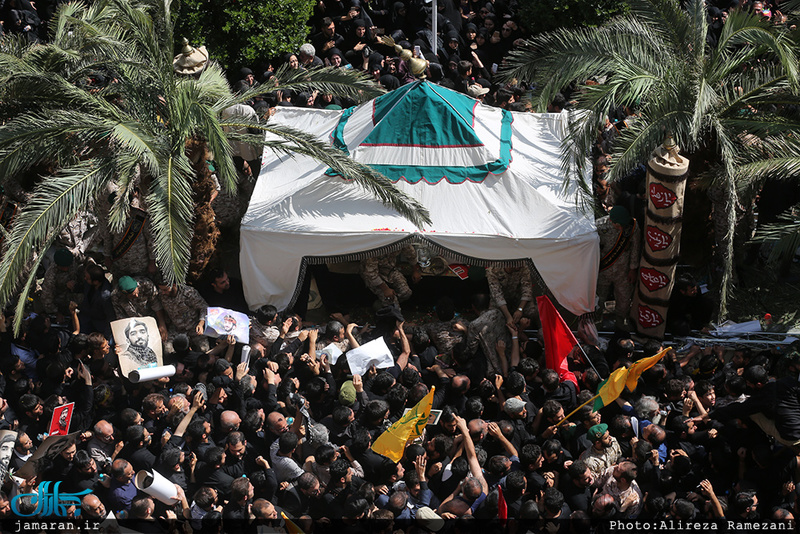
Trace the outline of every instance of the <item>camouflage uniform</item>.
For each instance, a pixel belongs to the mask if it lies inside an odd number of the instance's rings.
[[[131,298],[117,287],[113,290],[111,298],[113,308],[117,319],[150,316],[155,316],[155,312],[163,310],[157,288],[151,280],[145,277],[134,277],[138,285],[139,296],[135,298]]]
[[[491,300],[491,306],[498,308],[505,304],[512,316],[523,299],[527,302],[522,313],[527,317],[533,318],[537,315],[537,311],[534,300],[531,273],[527,264],[509,273],[502,267],[490,267],[486,269],[486,275],[490,290]]]
[[[605,470],[614,465],[621,459],[622,455],[620,446],[616,438],[612,437],[612,445],[608,448],[597,451],[594,447],[590,447],[582,452],[579,459],[584,461],[594,476],[598,478],[603,474]]]
[[[83,261],[85,253],[91,246],[93,242],[98,236],[98,222],[97,218],[94,214],[87,212],[79,212],[68,224],[61,232],[56,239],[56,246],[65,248],[71,252],[77,261]]]
[[[173,352],[172,342],[177,335],[182,334],[188,335],[192,348],[204,352],[210,348],[207,338],[196,333],[196,328],[201,319],[205,318],[207,303],[195,288],[185,285],[178,285],[176,296],[172,297],[162,294],[158,297],[168,319],[168,337],[164,342],[165,350],[169,353]]]
[[[431,341],[435,346],[440,354],[448,354],[452,351],[453,347],[464,340],[464,333],[454,329],[454,325],[459,322],[468,327],[467,322],[459,318],[455,318],[449,321],[437,322],[426,325],[426,330]]]
[[[489,373],[502,374],[502,368],[497,355],[495,346],[498,339],[503,339],[508,343],[509,339],[505,317],[499,309],[494,308],[483,311],[479,317],[469,323],[467,338],[467,352],[474,355],[480,347],[487,359]]]
[[[234,194],[230,194],[224,191],[220,190],[218,195],[213,201],[211,205],[214,212],[215,220],[218,225],[226,227],[234,227],[239,224],[243,216],[247,206],[245,197],[238,188]]]
[[[45,273],[41,288],[41,296],[40,300],[45,313],[51,315],[59,313],[67,315],[70,301],[78,303],[82,301],[81,285],[82,281],[82,267],[74,262],[66,271],[62,270],[54,262],[49,266]],[[73,290],[67,289],[67,283],[74,280]]]
[[[255,318],[251,318],[249,336],[251,348],[255,349],[256,344],[261,345],[264,349],[265,355],[269,354],[272,345],[279,336],[280,332],[278,327],[273,325],[265,326],[260,324]]]
[[[139,234],[128,250],[120,258],[113,260],[111,271],[115,278],[125,275],[133,276],[142,275],[147,275],[150,262],[155,260],[150,217],[148,216]],[[112,259],[114,247],[120,242],[128,226],[126,225],[121,232],[111,232],[108,222],[108,215],[111,205],[107,199],[101,199],[98,203],[98,210],[101,214],[100,237],[103,253],[106,259]],[[131,207],[145,210],[144,204],[135,197],[131,200]]]
[[[611,266],[600,272],[598,277],[597,294],[602,302],[606,297],[612,284],[614,288],[615,312],[618,318],[624,319],[630,316],[631,300],[635,285],[630,283],[628,279],[628,274],[631,269],[638,269],[641,252],[642,240],[640,229],[636,226],[632,226],[634,233],[626,249]],[[611,250],[617,241],[619,232],[607,215],[597,220],[597,228],[600,240],[600,254],[601,258]]]
[[[405,277],[397,266],[399,256],[411,263],[416,263],[416,252],[412,245],[407,245],[398,252],[394,252],[380,256],[367,258],[360,263],[360,274],[366,285],[382,302],[386,300],[381,286],[384,282],[395,291],[394,305],[407,300],[411,297],[412,292]]]
[[[322,349],[332,344],[344,353],[348,351],[351,348],[349,339],[344,339],[341,341],[328,341],[321,345],[317,345],[317,348],[321,350]]]

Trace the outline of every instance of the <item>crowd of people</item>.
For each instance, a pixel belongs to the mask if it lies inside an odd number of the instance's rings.
[[[241,91],[256,84],[266,82],[278,68],[305,69],[323,66],[357,70],[366,73],[389,91],[416,79],[410,60],[403,58],[399,48],[408,51],[421,65],[420,69],[428,80],[461,92],[486,103],[514,111],[524,111],[530,108],[522,101],[527,88],[516,84],[500,84],[495,81],[495,75],[509,53],[521,45],[526,35],[520,23],[518,2],[501,0],[492,2],[444,0],[439,2],[436,17],[436,36],[433,32],[434,21],[431,3],[420,0],[390,2],[385,0],[343,2],[327,0],[318,2],[310,23],[314,29],[307,42],[295,52],[286,53],[277,58],[242,68],[238,77],[234,76],[235,89]],[[332,95],[285,91],[264,99],[270,105],[327,108],[333,109],[349,107],[353,102]],[[259,100],[256,107],[263,107]]]
[[[459,314],[448,296],[437,301],[435,322],[406,323],[399,303],[414,302],[415,275],[401,281],[397,260],[362,260],[362,278],[371,285],[381,305],[366,325],[357,325],[341,314],[322,325],[311,325],[291,310],[281,312],[269,304],[250,313],[236,281],[218,271],[207,286],[170,286],[148,277],[146,254],[140,272],[121,273],[111,285],[102,266],[60,247],[46,272],[34,313],[24,318],[19,335],[13,335],[10,315],[1,319],[0,430],[16,431],[0,502],[3,531],[16,531],[13,521],[38,514],[35,495],[46,481],[62,481],[61,494],[81,494],[80,506],[68,508],[68,515],[101,523],[111,511],[119,523],[102,523],[111,531],[118,526],[141,532],[243,532],[288,528],[284,515],[305,532],[470,532],[507,527],[515,532],[588,532],[632,520],[734,525],[729,531],[748,530],[755,520],[790,526],[797,512],[800,451],[800,353],[691,347],[684,351],[672,350],[641,377],[637,386],[603,408],[589,401],[611,372],[662,349],[658,341],[636,343],[624,330],[599,343],[584,337],[564,368],[547,369],[543,346],[534,335],[537,318],[531,272],[525,267],[487,267],[487,292],[473,295],[471,312]],[[148,333],[133,321],[124,341],[107,337],[110,320],[149,317],[155,318],[164,346],[164,363],[176,366],[175,375],[136,384],[120,371],[121,346],[133,351]],[[371,444],[435,387],[432,409],[440,411],[419,439],[408,443],[397,462],[375,452]],[[219,306],[251,314],[249,344],[204,337],[205,308]],[[347,352],[380,337],[391,350],[393,364],[358,375],[350,372]],[[139,471],[157,472],[174,485],[174,505],[167,505],[137,488],[134,478]],[[75,402],[69,434],[37,456],[56,408]],[[333,363],[331,345],[344,353]]]
[[[534,297],[535,285],[528,267],[487,267],[485,287],[470,298],[471,310],[459,310],[447,295],[437,300],[432,321],[406,321],[403,307],[413,300],[419,273],[413,249],[401,251],[408,268],[404,274],[397,253],[361,261],[360,276],[378,300],[369,324],[339,313],[316,325],[294,311],[267,305],[250,311],[237,276],[220,269],[196,286],[167,284],[158,276],[143,200],[134,192],[132,214],[126,229],[109,228],[105,217],[113,197],[66,228],[43,263],[46,268],[29,313],[14,334],[14,307],[6,308],[0,322],[0,429],[15,432],[0,492],[2,532],[18,532],[14,521],[44,519],[37,495],[48,481],[60,481],[63,494],[83,494],[64,511],[83,530],[226,533],[292,530],[287,518],[306,532],[467,532],[490,531],[583,533],[633,524],[726,526],[730,532],[751,530],[754,521],[766,522],[775,530],[793,530],[800,492],[800,354],[795,350],[746,350],[716,346],[671,350],[616,400],[603,407],[589,401],[612,371],[661,350],[659,342],[636,340],[622,328],[605,341],[581,331],[581,349],[571,351],[567,368],[547,369]],[[378,38],[382,34],[426,59],[429,79],[510,110],[524,110],[520,87],[492,84],[495,69],[521,37],[516,2],[439,2],[438,35],[433,35],[429,3],[364,0],[347,4],[322,0],[318,3],[311,41],[281,60],[296,69],[325,64],[367,71],[389,90],[412,79],[409,66]],[[435,387],[432,408],[438,412],[419,439],[407,444],[398,462],[374,452],[372,444]],[[174,375],[135,383],[120,370],[120,357],[153,364],[143,317],[154,318],[163,347],[163,363],[176,366]],[[206,308],[221,307],[250,315],[249,344],[205,336]],[[703,326],[708,317],[696,301],[695,281],[682,279],[671,324],[686,331]],[[391,350],[393,365],[353,375],[346,353],[380,337]],[[595,189],[605,207],[625,205],[622,188],[609,201],[602,171],[607,143],[618,127],[613,118],[597,142]],[[139,471],[157,472],[175,486],[170,505],[137,488],[134,478]],[[69,434],[41,454],[55,409],[74,401]],[[18,24],[19,12],[41,9],[27,0],[8,0],[2,10],[6,32],[30,32],[32,16]],[[330,95],[281,93],[266,105],[347,106]],[[612,280],[619,313],[626,314],[624,289],[638,253],[632,248]],[[607,224],[625,227],[637,210],[611,210]],[[111,335],[111,321],[131,319],[123,341]],[[246,68],[239,88],[265,80]],[[551,111],[563,109],[567,99],[558,99]],[[331,345],[345,355],[333,362]],[[104,521],[111,512],[119,523]]]

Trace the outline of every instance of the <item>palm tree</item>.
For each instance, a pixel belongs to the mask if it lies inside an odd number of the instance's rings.
[[[723,189],[726,205],[714,207],[716,212],[726,215],[727,236],[717,236],[724,268],[720,289],[720,317],[725,314],[733,263],[733,232],[736,222],[734,206],[740,194],[769,176],[792,177],[800,170],[798,143],[786,133],[798,133],[798,123],[786,115],[786,105],[798,103],[797,93],[800,86],[796,45],[789,32],[745,11],[733,10],[725,21],[715,48],[706,43],[709,28],[704,0],[690,0],[683,9],[677,0],[632,0],[630,13],[599,28],[555,31],[532,38],[523,49],[512,53],[505,76],[539,83],[534,96],[535,105],[543,109],[563,87],[577,81],[579,87],[578,108],[584,112],[576,115],[563,155],[565,178],[582,180],[588,155],[611,110],[622,105],[636,110],[636,119],[614,139],[609,179],[624,177],[633,167],[649,159],[649,154],[670,132],[690,161],[690,178],[703,178]]]
[[[31,46],[10,38],[0,41],[0,116],[6,121],[0,128],[0,174],[5,185],[33,169],[49,168],[48,176],[41,179],[5,237],[0,272],[0,302],[7,302],[23,287],[17,310],[21,311],[43,253],[76,214],[87,209],[112,181],[120,188],[108,215],[111,230],[121,230],[128,223],[130,193],[138,186],[144,193],[154,236],[157,266],[167,283],[185,281],[189,263],[195,213],[194,185],[204,178],[187,154],[187,147],[203,144],[213,153],[217,175],[224,190],[235,191],[238,179],[229,145],[232,138],[243,139],[277,150],[312,155],[374,193],[379,199],[418,225],[429,222],[427,212],[417,202],[395,189],[388,179],[300,131],[241,119],[221,120],[222,110],[273,88],[265,87],[239,95],[233,94],[219,66],[211,62],[197,78],[177,76],[173,70],[173,44],[171,0],[96,0],[90,7],[80,3],[64,4],[55,19],[51,43]],[[379,95],[382,90],[363,77],[344,71],[323,69],[313,72],[277,73],[282,87],[315,88],[363,100]],[[247,128],[275,134],[279,140],[265,143],[263,136],[226,134],[226,127]],[[114,81],[100,88],[85,88],[87,76],[101,72]]]

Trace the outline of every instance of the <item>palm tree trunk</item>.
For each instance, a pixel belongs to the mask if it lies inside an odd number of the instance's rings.
[[[191,258],[187,275],[187,282],[193,282],[199,280],[203,275],[205,270],[216,255],[216,245],[220,233],[215,221],[214,213],[211,204],[212,195],[216,188],[213,177],[207,163],[211,157],[206,143],[198,139],[192,138],[186,144],[187,154],[196,172],[196,178],[192,185],[194,196],[195,212],[194,233],[191,245]]]

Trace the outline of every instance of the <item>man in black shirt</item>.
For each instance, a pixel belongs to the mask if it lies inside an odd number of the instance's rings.
[[[579,510],[587,512],[590,510],[592,499],[592,493],[591,488],[594,481],[594,477],[591,471],[583,461],[579,460],[572,463],[560,479],[559,484],[559,489],[563,494],[565,502],[572,511]]]
[[[241,281],[230,279],[227,272],[223,270],[218,270],[212,274],[212,278],[210,283],[200,291],[201,295],[206,301],[209,307],[220,307],[237,311],[244,313],[249,313],[249,309],[243,293],[243,287]]]

